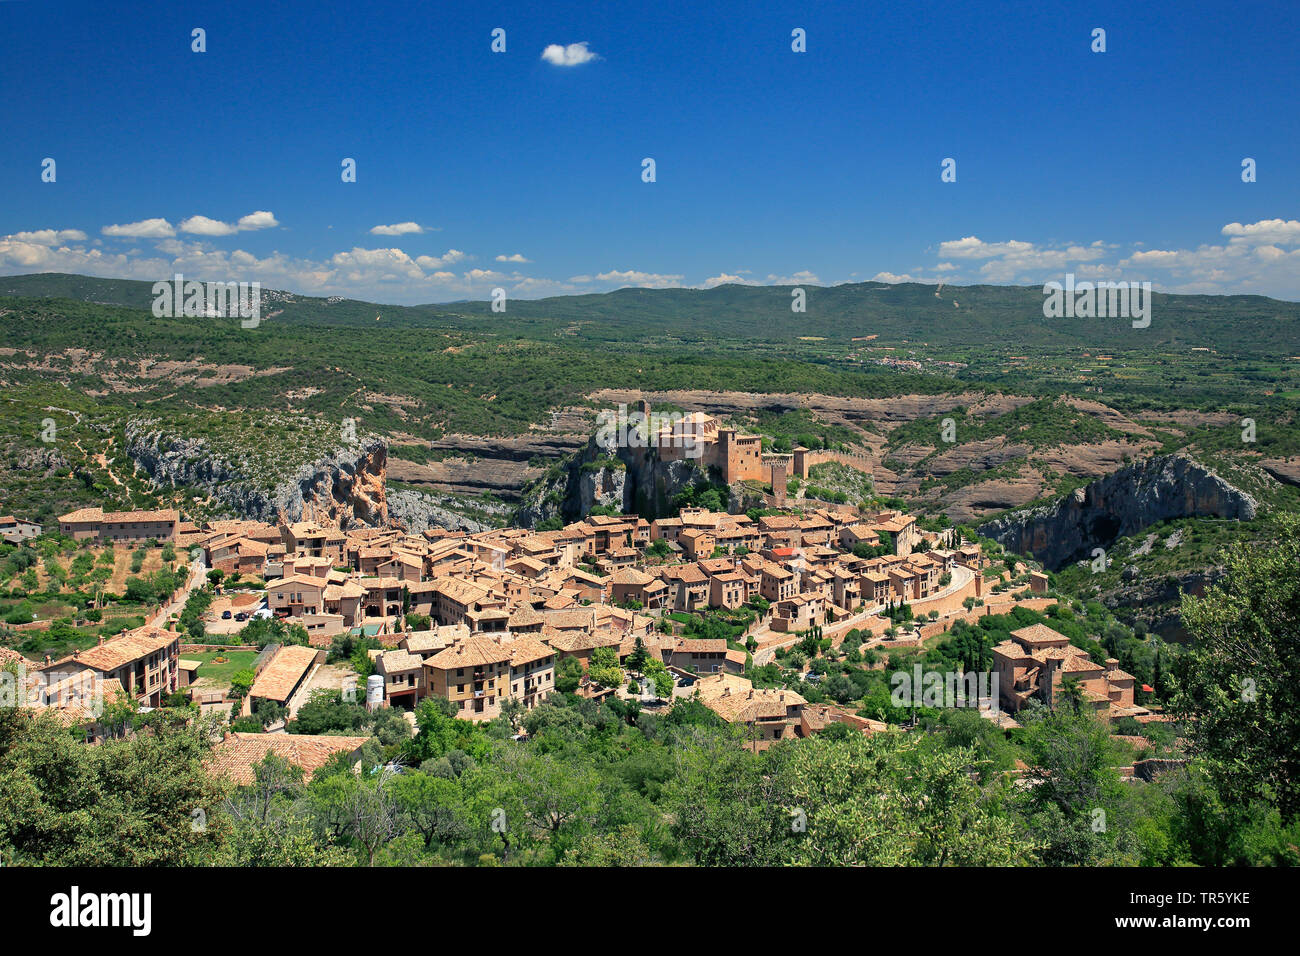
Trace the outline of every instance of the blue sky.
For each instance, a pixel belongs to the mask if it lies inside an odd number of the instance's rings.
[[[1170,291],[1253,292],[1300,300],[1299,3],[1046,3],[502,3],[69,3],[0,1],[6,75],[0,101],[0,275],[55,270],[154,280],[182,271],[193,278],[252,280],[301,292],[407,303],[487,297],[496,285],[526,297],[627,286],[706,286],[728,281],[827,284],[870,279],[1034,284],[1063,276],[1130,278]],[[207,53],[191,52],[193,27],[206,29]],[[1242,158],[1257,160],[1257,182],[1242,183]],[[340,181],[343,158],[357,160],[357,182]],[[955,158],[957,182],[941,183],[941,161]],[[491,30],[506,30],[506,53],[491,52]],[[792,29],[806,30],[807,53],[792,52]],[[1106,53],[1090,50],[1095,27],[1106,29]],[[642,158],[655,159],[656,182],[642,182]],[[56,182],[40,181],[45,157],[56,160]]]

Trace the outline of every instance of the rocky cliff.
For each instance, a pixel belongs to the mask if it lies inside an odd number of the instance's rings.
[[[386,488],[387,444],[380,438],[369,438],[349,447],[334,450],[313,462],[301,465],[293,475],[270,480],[255,476],[246,462],[237,463],[214,451],[205,440],[170,435],[147,422],[131,422],[126,426],[127,452],[139,471],[145,472],[156,488],[190,488],[208,495],[241,517],[269,522],[307,520],[340,528],[387,525],[389,516]]]
[[[405,489],[390,490],[386,497],[391,521],[403,529],[414,533],[433,527],[438,527],[471,533],[489,530],[488,524],[472,519],[440,504],[440,497]]]
[[[979,526],[979,533],[994,539],[1013,552],[1031,555],[1053,571],[1072,561],[1090,557],[1093,548],[1107,548],[1118,538],[1136,533],[1151,525],[1174,518],[1198,516],[1251,521],[1257,513],[1257,501],[1184,453],[1150,458],[1093,482],[1047,506],[1016,512]]]
[[[672,499],[694,484],[709,481],[708,477],[694,460],[663,461],[654,452],[639,448],[619,448],[611,452],[599,446],[593,436],[583,448],[554,466],[541,478],[527,487],[515,519],[517,524],[528,528],[554,518],[569,522],[584,519],[595,507],[608,507],[650,518],[669,514]]]

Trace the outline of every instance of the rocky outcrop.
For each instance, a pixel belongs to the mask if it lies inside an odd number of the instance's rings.
[[[1257,504],[1252,496],[1235,487],[1186,454],[1152,457],[1089,484],[1047,506],[1014,513],[979,526],[979,532],[1017,553],[1031,555],[1053,571],[1069,562],[1090,556],[1093,548],[1107,548],[1118,538],[1140,532],[1148,526],[1171,519],[1195,516],[1250,520],[1256,516]]]
[[[489,525],[476,521],[438,504],[438,499],[412,490],[401,489],[388,492],[387,500],[390,518],[396,525],[409,532],[416,533],[434,527],[471,533],[489,530]]]
[[[1300,487],[1300,455],[1285,459],[1264,459],[1259,462],[1261,468],[1267,473],[1280,482],[1294,486]]]
[[[45,477],[49,477],[59,470],[69,468],[69,463],[62,453],[55,448],[43,447],[22,452],[16,462],[19,471],[31,473],[38,473]]]
[[[708,480],[695,460],[662,461],[655,452],[640,448],[619,448],[611,452],[599,446],[593,437],[579,452],[566,458],[525,489],[514,522],[529,528],[555,518],[569,523],[584,518],[596,507],[608,507],[650,518],[669,514],[672,499],[694,484]]]
[[[294,474],[271,483],[256,478],[242,465],[214,452],[204,440],[171,435],[154,428],[151,422],[131,422],[126,427],[127,453],[157,488],[190,488],[201,491],[227,506],[236,516],[268,522],[307,520],[342,528],[358,526],[387,526],[389,516],[386,489],[386,442],[375,437],[332,451],[314,462],[301,465]]]
[[[551,432],[538,432],[510,438],[451,435],[428,443],[427,449],[435,454],[426,460],[409,460],[401,445],[393,445],[389,462],[389,480],[426,489],[435,499],[441,493],[464,495],[480,495],[487,493],[503,501],[518,502],[524,487],[541,476],[545,472],[537,463],[557,460],[561,457],[581,450],[586,444],[586,436]]]
[[[583,435],[547,432],[543,433],[530,433],[513,437],[490,437],[459,435],[449,435],[430,442],[429,447],[431,451],[471,456],[479,458],[527,461],[538,456],[550,458],[573,453],[583,449],[587,438]]]

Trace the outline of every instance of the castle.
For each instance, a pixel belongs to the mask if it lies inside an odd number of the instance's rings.
[[[661,427],[650,442],[664,462],[694,457],[705,468],[717,468],[727,484],[746,480],[765,481],[770,478],[770,469],[764,466],[760,436],[740,434],[734,427],[721,427],[718,419],[700,412],[693,412]],[[643,421],[652,421],[650,403],[642,398],[637,405]]]

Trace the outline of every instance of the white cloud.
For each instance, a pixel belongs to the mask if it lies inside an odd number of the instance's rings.
[[[240,218],[237,223],[233,224],[200,215],[192,216],[182,221],[178,226],[179,231],[192,234],[217,237],[230,235],[243,231],[252,231],[274,227],[280,225],[270,211],[257,211]]]
[[[930,278],[912,275],[909,273],[897,274],[886,271],[876,273],[870,281],[884,282],[890,284],[911,283],[935,284],[937,280]]]
[[[633,270],[621,271],[613,270],[592,276],[586,275],[572,277],[569,282],[586,284],[594,282],[611,283],[616,287],[676,288],[681,286],[684,275],[655,274]]]
[[[36,229],[0,237],[0,274],[59,272],[159,281],[179,272],[202,281],[260,281],[264,288],[286,289],[308,295],[339,295],[372,301],[413,303],[486,298],[492,288],[504,286],[512,297],[533,297],[624,288],[713,288],[727,283],[758,284],[748,270],[719,271],[693,285],[682,276],[629,269],[557,278],[528,275],[513,267],[527,262],[523,254],[492,256],[494,268],[465,270],[474,257],[454,248],[439,256],[414,256],[399,248],[351,248],[320,259],[299,259],[277,251],[262,257],[241,249],[220,250],[196,227],[216,221],[192,217],[181,222],[183,237],[163,218],[103,227],[105,237],[140,240],[128,243],[105,243],[78,230]],[[1223,226],[1217,244],[1188,248],[1151,249],[1130,241],[1125,254],[1112,243],[1040,244],[1019,240],[988,243],[974,236],[939,244],[946,255],[931,268],[911,265],[901,272],[877,271],[875,282],[935,282],[937,276],[954,285],[984,282],[1042,283],[1071,271],[1079,277],[1152,281],[1161,292],[1252,293],[1300,300],[1300,223],[1276,219]],[[760,281],[776,285],[827,285],[810,269],[788,275],[768,274]],[[274,216],[255,213],[239,222],[268,227]]]
[[[466,254],[460,250],[450,249],[440,257],[420,256],[415,260],[420,267],[426,269],[440,269],[466,259]]]
[[[968,264],[966,269],[950,268],[954,263],[940,263],[934,270],[943,272],[948,281],[1028,284],[1057,279],[1070,271],[1080,278],[1151,281],[1163,292],[1227,294],[1252,293],[1291,299],[1300,298],[1300,220],[1268,219],[1246,224],[1235,222],[1223,226],[1219,233],[1228,238],[1226,244],[1204,244],[1194,248],[1154,249],[1137,240],[1128,244],[1129,255],[1118,254],[1119,245],[1099,240],[1089,244],[1045,245],[1019,240],[987,243],[975,236],[941,242],[938,255]]]
[[[396,236],[410,234],[421,234],[425,230],[417,223],[408,221],[389,225],[377,225],[371,228],[370,233],[375,235]]]
[[[989,258],[1026,251],[1033,248],[1031,243],[1012,240],[1004,243],[987,243],[974,236],[969,236],[961,239],[941,242],[939,253],[943,257],[962,258]]]
[[[808,270],[802,270],[790,276],[780,276],[773,274],[767,275],[767,283],[774,285],[820,285],[821,281],[817,275]]]
[[[1071,245],[1063,247],[1044,246],[1024,241],[986,242],[972,235],[961,239],[940,242],[939,255],[943,257],[970,260],[986,260],[979,270],[979,275],[983,280],[995,283],[1031,282],[1031,276],[1044,270],[1059,272],[1076,267],[1080,263],[1094,262],[1106,256],[1113,247],[1099,240],[1087,245]],[[950,263],[944,271],[953,271]]]
[[[739,273],[734,275],[723,272],[718,275],[706,279],[702,285],[703,288],[709,289],[726,284],[759,285],[756,281],[747,279],[742,276],[749,270],[741,270]]]
[[[62,230],[45,229],[16,233],[5,238],[21,242],[48,246],[60,244],[71,241],[83,241],[87,239],[86,234],[79,230]]]
[[[234,234],[239,231],[237,226],[199,215],[188,218],[179,223],[178,229],[182,232],[198,235],[211,236],[225,236]]]
[[[1222,234],[1230,237],[1231,243],[1264,243],[1288,245],[1300,245],[1300,221],[1292,220],[1271,219],[1245,225],[1236,222],[1223,226]]]
[[[239,218],[238,227],[240,231],[252,231],[276,227],[280,224],[271,212],[259,210]]]
[[[109,225],[102,228],[102,234],[111,237],[149,238],[162,238],[174,236],[175,230],[167,220],[162,218],[152,218],[132,223]]]
[[[350,252],[336,253],[330,260],[331,265],[340,270],[354,282],[368,277],[370,281],[386,282],[401,279],[418,279],[424,277],[423,269],[409,255],[397,248],[374,249],[353,248]]]
[[[569,67],[583,64],[601,58],[588,49],[588,40],[567,45],[551,44],[546,46],[542,53],[541,58],[547,62],[557,66]]]

